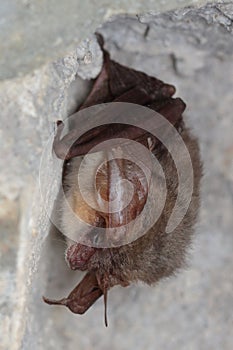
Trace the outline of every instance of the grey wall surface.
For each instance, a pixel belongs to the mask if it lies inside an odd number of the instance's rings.
[[[153,0],[148,1],[130,0],[116,0],[112,1],[100,0],[85,1],[79,0],[69,0],[65,1],[49,0],[38,1],[26,0],[3,0],[0,4],[0,80],[22,75],[32,70],[53,59],[63,56],[79,44],[81,40],[93,33],[98,26],[109,19],[113,16],[121,13],[136,14],[144,13],[150,11],[164,11],[193,4],[200,4],[206,2],[203,0]]]
[[[187,104],[185,121],[199,138],[204,168],[201,213],[187,269],[152,288],[140,285],[123,288],[114,287],[109,296],[109,329],[103,326],[103,307],[101,299],[83,316],[77,316],[64,309],[43,304],[40,296],[64,297],[81,277],[81,273],[69,271],[64,260],[65,242],[57,232],[52,232],[48,235],[50,228],[49,220],[43,208],[45,199],[51,209],[59,187],[59,177],[54,168],[40,169],[41,155],[57,119],[63,119],[72,111],[73,105],[82,99],[89,87],[88,79],[96,77],[101,68],[102,54],[93,36],[86,33],[104,20],[104,15],[78,35],[75,40],[71,34],[55,51],[61,58],[40,67],[41,63],[52,59],[48,41],[44,47],[43,59],[35,64],[34,58],[39,52],[35,46],[23,69],[21,63],[25,53],[18,53],[17,70],[10,76],[7,69],[2,77],[10,78],[0,82],[0,102],[1,118],[0,139],[2,155],[0,161],[0,236],[0,347],[4,349],[110,349],[204,349],[233,349],[233,273],[233,229],[233,127],[232,104],[233,78],[233,2],[221,2],[208,5],[184,8],[172,12],[147,14],[142,5],[137,8],[138,16],[121,15],[103,25],[99,30],[106,38],[106,45],[114,59],[121,63],[155,76],[178,87],[176,95],[182,97]],[[39,172],[47,184],[47,196],[42,201],[38,179]],[[15,13],[8,3],[6,17]],[[33,3],[25,1],[25,6],[33,9]],[[28,48],[32,47],[31,38],[28,32]],[[11,72],[12,63],[10,58],[7,66]],[[59,31],[56,26],[53,33],[59,36]],[[86,39],[76,48],[81,38]],[[28,74],[14,77],[19,72]],[[39,67],[31,71],[32,67]]]

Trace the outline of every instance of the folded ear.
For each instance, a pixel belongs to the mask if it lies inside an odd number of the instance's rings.
[[[44,297],[42,298],[47,304],[54,305],[63,305],[68,307],[73,313],[80,314],[84,314],[94,303],[103,293],[98,284],[95,273],[89,272],[85,276],[82,280],[72,291],[67,298],[64,298],[60,300],[55,300]]]

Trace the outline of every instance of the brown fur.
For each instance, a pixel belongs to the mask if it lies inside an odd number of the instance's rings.
[[[184,266],[186,253],[191,241],[194,230],[194,225],[197,219],[199,204],[199,192],[202,169],[197,141],[185,128],[181,134],[189,151],[193,165],[194,177],[194,185],[192,198],[187,212],[184,218],[177,228],[171,233],[166,233],[165,229],[176,199],[177,193],[178,178],[174,163],[168,152],[163,152],[160,162],[166,175],[167,185],[167,200],[162,214],[160,218],[152,228],[143,236],[130,244],[116,248],[112,248],[98,249],[96,253],[92,256],[87,266],[89,271],[94,271],[99,275],[101,279],[108,275],[109,281],[109,287],[118,284],[128,284],[140,280],[148,284],[152,284],[164,277],[171,275],[178,269]]]

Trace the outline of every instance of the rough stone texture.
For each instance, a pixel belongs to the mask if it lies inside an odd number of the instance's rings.
[[[95,77],[99,72],[102,62],[102,53],[94,37],[90,37],[69,55],[34,72],[24,77],[2,82],[0,86],[1,123],[0,140],[3,157],[1,159],[0,186],[1,210],[0,214],[1,222],[1,253],[0,258],[1,268],[0,272],[1,308],[0,326],[4,331],[0,333],[2,344],[7,348],[20,348],[24,338],[34,347],[32,335],[38,333],[37,322],[31,321],[31,316],[34,321],[34,314],[29,315],[27,307],[36,292],[35,299],[39,310],[41,306],[41,296],[46,284],[46,273],[42,270],[40,279],[36,273],[41,252],[42,244],[49,231],[49,221],[43,206],[44,200],[52,210],[53,201],[56,197],[59,184],[59,179],[56,173],[56,169],[50,167],[44,171],[40,167],[40,161],[42,152],[54,127],[54,121],[67,117],[67,106],[72,109],[72,99],[68,94],[71,83],[75,78],[78,68],[82,77]],[[47,188],[46,198],[41,199],[38,176],[41,172],[41,182],[47,181]],[[86,84],[80,82],[84,93]],[[80,93],[78,99],[83,98]],[[32,282],[34,276],[37,280]],[[85,59],[88,54],[88,61]],[[88,71],[87,67],[92,67]]]
[[[1,209],[0,213],[1,231],[0,260],[0,346],[4,349],[61,349],[65,348],[96,349],[163,349],[233,349],[232,331],[233,327],[233,257],[232,253],[233,241],[232,229],[233,225],[233,120],[232,116],[233,66],[233,2],[221,3],[200,8],[187,8],[163,14],[140,15],[138,19],[122,16],[102,26],[101,31],[106,38],[106,45],[116,60],[164,80],[177,86],[177,96],[181,96],[187,103],[186,120],[195,134],[199,136],[205,176],[203,182],[201,215],[187,270],[180,273],[177,277],[169,279],[152,288],[139,285],[128,288],[114,288],[109,294],[109,329],[103,327],[103,307],[101,299],[84,316],[77,316],[62,308],[42,304],[41,295],[60,297],[66,295],[82,275],[69,270],[64,261],[65,244],[60,235],[53,230],[48,238],[49,222],[43,208],[38,183],[39,164],[41,153],[54,126],[53,121],[66,117],[73,109],[76,91],[80,99],[90,86],[76,77],[77,72],[83,79],[96,76],[101,66],[101,53],[93,37],[83,42],[81,47],[66,56],[23,77],[0,83],[1,126],[0,137],[2,150],[0,180]],[[60,178],[52,178],[57,169],[43,169],[41,179],[48,179],[48,203],[54,202]]]
[[[52,59],[63,56],[79,44],[81,40],[93,33],[97,27],[107,20],[118,14],[126,13],[131,14],[144,13],[150,11],[165,11],[193,4],[202,4],[206,2],[205,0],[154,0],[147,1],[133,0],[118,0],[114,1],[98,0],[87,1],[77,0],[60,1],[54,0],[33,1],[33,0],[9,0],[0,2],[0,8],[0,80],[10,78],[27,73]]]

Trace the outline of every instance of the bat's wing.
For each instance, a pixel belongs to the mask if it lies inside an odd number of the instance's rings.
[[[108,52],[104,50],[102,37],[98,33],[97,37],[103,51],[104,57],[104,61],[102,69],[99,75],[95,81],[91,91],[82,105],[79,110],[101,103],[112,102],[127,102],[146,106],[160,113],[176,127],[182,120],[182,114],[185,108],[185,103],[179,98],[174,99],[171,97],[175,92],[175,87],[165,83],[160,80],[130,68],[125,67],[110,59]],[[116,123],[108,125],[102,125],[90,130],[77,139],[75,136],[77,133],[74,129],[61,139],[61,135],[63,128],[63,123],[59,121],[58,127],[53,146],[55,153],[60,159],[67,159],[86,154],[94,146],[103,141],[119,137],[138,141],[146,145],[146,141],[149,135],[143,128],[138,128],[131,125]],[[158,140],[154,140],[154,145],[158,144]],[[73,145],[69,148],[69,144]]]
[[[81,109],[92,106],[96,104],[116,101],[137,103],[143,105],[147,104],[154,100],[164,99],[172,96],[175,92],[175,87],[169,84],[166,84],[157,78],[149,76],[146,74],[124,66],[110,59],[110,55],[104,48],[104,44],[103,37],[97,33],[96,36],[103,52],[104,60],[103,66],[101,72],[96,80],[90,93],[81,107]]]

